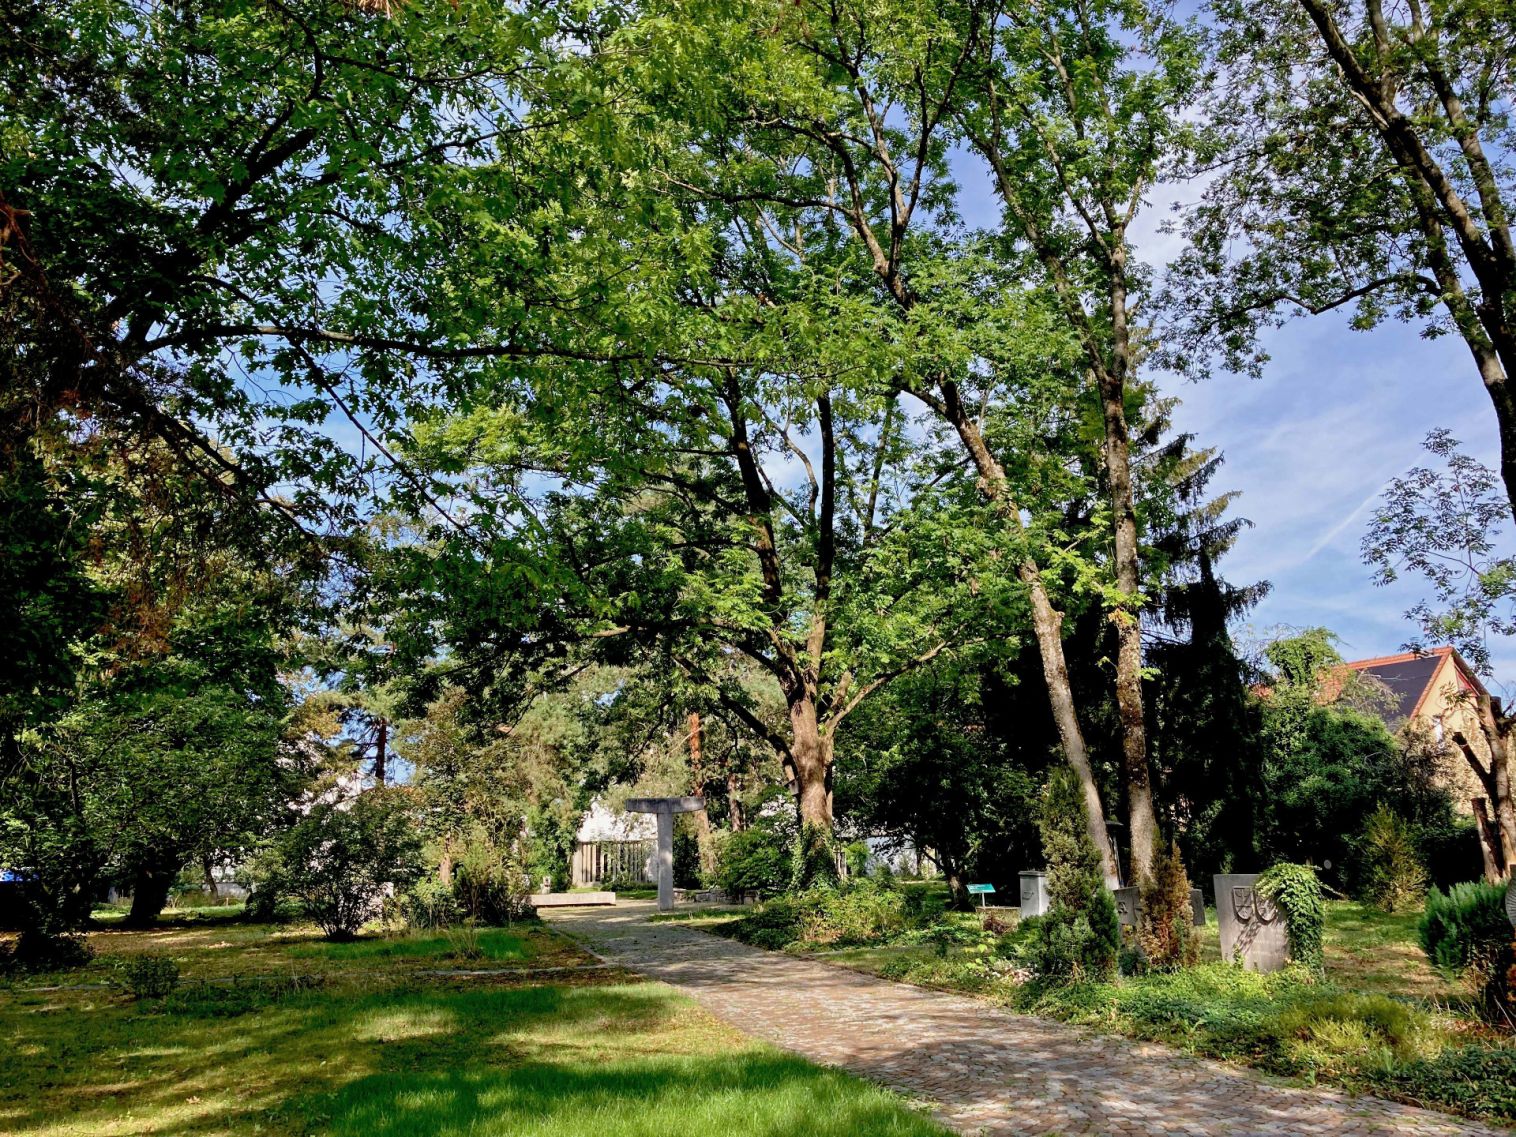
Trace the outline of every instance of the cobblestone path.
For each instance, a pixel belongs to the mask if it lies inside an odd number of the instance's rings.
[[[1193,1137],[1232,1135],[1502,1135],[1513,1133],[1411,1107],[1332,1091],[1279,1087],[1235,1068],[1183,1056],[1164,1047],[1108,1037],[1010,1012],[973,998],[934,992],[751,947],[675,925],[646,923],[653,906],[645,902],[594,909],[557,909],[542,914],[604,959],[673,985],[742,1031],[824,1064],[830,1064],[932,1103],[938,1120],[960,1133],[994,1135],[1172,1134]]]

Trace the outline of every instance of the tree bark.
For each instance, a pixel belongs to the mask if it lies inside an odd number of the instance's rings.
[[[142,928],[151,926],[165,906],[180,865],[176,864],[170,868],[156,866],[139,869],[133,878],[132,903],[124,922],[128,926]]]
[[[1505,875],[1500,842],[1488,812],[1486,798],[1476,797],[1470,800],[1480,842],[1485,878],[1489,883],[1498,883],[1504,879]]]
[[[807,694],[791,699],[789,708],[792,737],[791,744],[793,760],[797,806],[802,826],[814,827],[829,836],[833,830],[832,785],[832,739],[821,729],[814,698]]]
[[[377,723],[374,764],[374,772],[376,781],[379,786],[385,786],[387,777],[388,719],[380,717]]]
[[[703,769],[702,734],[701,718],[698,712],[690,712],[687,720],[689,731],[689,747],[691,766],[691,793],[703,798],[705,794],[705,781]],[[708,810],[700,810],[695,818],[697,842],[702,875],[709,881],[714,877],[717,868],[715,842]]]
[[[1516,804],[1513,800],[1510,766],[1510,734],[1513,724],[1485,690],[1476,691],[1475,700],[1481,731],[1490,749],[1490,764],[1487,790],[1501,849],[1504,875],[1508,878],[1516,866]]]
[[[1139,561],[1129,435],[1124,409],[1126,380],[1131,368],[1125,253],[1120,232],[1110,253],[1111,271],[1109,302],[1112,324],[1112,366],[1096,368],[1103,415],[1108,486],[1112,511],[1116,583],[1123,600],[1111,614],[1118,640],[1115,692],[1122,737],[1123,771],[1127,791],[1130,848],[1129,883],[1140,884],[1149,876],[1158,831],[1152,797],[1143,701]]]
[[[741,796],[742,791],[740,775],[734,770],[728,772],[726,779],[729,828],[733,833],[745,831],[747,827],[745,808]]]

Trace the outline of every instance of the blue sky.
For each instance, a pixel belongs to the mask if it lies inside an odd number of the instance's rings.
[[[1420,581],[1407,578],[1387,587],[1375,586],[1358,550],[1376,501],[1389,479],[1429,460],[1420,443],[1433,427],[1446,427],[1479,461],[1496,468],[1498,449],[1494,412],[1461,339],[1424,340],[1417,325],[1387,323],[1370,332],[1353,331],[1344,312],[1296,320],[1267,334],[1263,342],[1272,358],[1259,379],[1217,371],[1207,382],[1157,375],[1162,390],[1183,400],[1175,415],[1177,428],[1195,433],[1197,444],[1221,449],[1227,461],[1210,486],[1216,492],[1241,491],[1233,513],[1253,521],[1221,568],[1236,585],[1269,579],[1274,589],[1238,632],[1242,641],[1267,637],[1280,627],[1327,626],[1342,638],[1341,649],[1349,659],[1396,653],[1418,630],[1403,614],[1425,594]],[[1192,185],[1167,185],[1156,191],[1131,232],[1138,257],[1159,269],[1181,250],[1182,237],[1157,232],[1173,201],[1193,201],[1199,191]],[[960,207],[968,224],[993,224],[1000,207],[991,187],[972,160],[960,155],[953,165],[960,187]],[[1516,644],[1491,644],[1497,686],[1516,679]]]
[[[1275,588],[1249,620],[1254,635],[1279,625],[1330,627],[1342,637],[1344,655],[1355,658],[1393,653],[1416,633],[1402,613],[1425,594],[1419,580],[1406,578],[1389,587],[1376,587],[1358,552],[1369,518],[1386,481],[1429,458],[1419,444],[1431,427],[1447,426],[1479,460],[1494,466],[1498,450],[1493,412],[1461,340],[1423,341],[1414,326],[1390,324],[1368,333],[1351,331],[1344,316],[1328,316],[1297,320],[1268,336],[1271,359],[1260,379],[1222,373],[1198,384],[1167,377],[1163,389],[1184,399],[1175,420],[1204,444],[1220,448],[1227,458],[1212,487],[1242,491],[1234,512],[1255,522],[1223,565],[1228,578],[1238,583],[1267,578]],[[1507,645],[1495,648],[1497,679],[1516,677],[1516,653]]]

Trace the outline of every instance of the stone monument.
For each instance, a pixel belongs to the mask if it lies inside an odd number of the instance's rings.
[[[1288,960],[1288,944],[1285,920],[1272,901],[1260,896],[1255,887],[1259,874],[1236,874],[1214,876],[1215,891],[1222,958],[1227,961],[1240,961],[1246,969],[1262,972],[1271,972],[1283,968]]]
[[[1516,874],[1512,878],[1508,886],[1505,901],[1505,907],[1508,918],[1515,929],[1516,927]]]
[[[1203,928],[1206,924],[1206,909],[1203,892],[1198,888],[1191,888],[1190,894],[1194,925]]]
[[[1027,871],[1019,874],[1020,886],[1020,914],[1022,918],[1044,915],[1047,911],[1049,906],[1047,894],[1046,872],[1041,871]]]
[[[1140,890],[1134,885],[1113,890],[1119,925],[1124,928],[1136,929],[1139,923],[1140,909]]]
[[[675,814],[704,810],[704,800],[700,797],[629,798],[625,806],[627,812],[650,813],[656,816],[657,832],[654,858],[658,893],[658,908],[661,913],[671,911],[674,906],[673,863],[673,818]]]

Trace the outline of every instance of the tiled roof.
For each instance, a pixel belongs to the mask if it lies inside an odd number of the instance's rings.
[[[1409,719],[1414,715],[1432,689],[1436,675],[1448,657],[1452,655],[1460,679],[1472,689],[1474,681],[1452,647],[1445,646],[1420,654],[1410,652],[1345,663],[1346,667],[1372,677],[1383,684],[1395,699],[1399,719]]]

